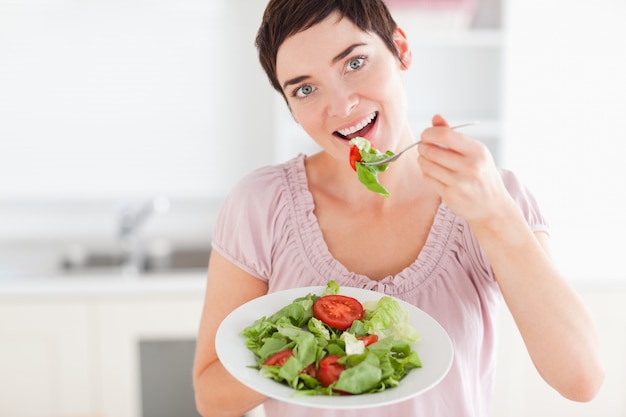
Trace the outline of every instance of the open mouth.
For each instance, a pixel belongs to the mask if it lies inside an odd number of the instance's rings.
[[[334,132],[335,135],[345,140],[350,140],[356,137],[364,137],[373,127],[378,116],[378,112],[373,112],[362,120],[362,121],[351,127],[339,130]]]

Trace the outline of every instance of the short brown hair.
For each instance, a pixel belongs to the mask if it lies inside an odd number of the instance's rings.
[[[266,7],[260,27],[258,31],[255,44],[259,54],[259,60],[273,87],[284,96],[282,89],[276,75],[276,60],[278,49],[287,37],[305,30],[322,21],[335,11],[342,17],[348,19],[360,29],[366,32],[376,33],[395,56],[401,59],[394,43],[393,36],[397,26],[383,0],[270,0]]]

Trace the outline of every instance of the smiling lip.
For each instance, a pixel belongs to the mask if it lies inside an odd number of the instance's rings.
[[[355,125],[347,128],[336,131],[335,134],[344,139],[351,139],[355,137],[362,136],[370,130],[373,124],[377,117],[377,112],[372,112],[361,121]]]

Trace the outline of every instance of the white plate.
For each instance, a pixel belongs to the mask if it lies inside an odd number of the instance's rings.
[[[247,302],[235,310],[225,318],[218,329],[216,336],[216,348],[219,359],[230,374],[246,386],[269,397],[289,403],[310,407],[336,409],[351,409],[366,408],[396,403],[422,394],[440,382],[450,369],[453,358],[453,348],[450,338],[441,325],[425,312],[406,302],[396,299],[409,314],[411,323],[417,330],[421,339],[411,347],[418,352],[423,368],[412,369],[401,381],[399,386],[377,393],[348,396],[293,396],[294,389],[275,381],[261,376],[258,370],[247,367],[256,364],[253,353],[246,348],[245,337],[240,336],[240,332],[263,316],[269,316],[299,297],[305,296],[310,293],[321,295],[326,288],[325,286],[296,288],[273,293]],[[339,293],[356,298],[362,302],[379,300],[384,294],[367,290],[349,287],[341,287]]]

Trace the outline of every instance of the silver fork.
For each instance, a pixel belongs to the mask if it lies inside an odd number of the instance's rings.
[[[404,153],[409,150],[418,145],[422,141],[417,141],[391,156],[381,160],[373,162],[358,162],[365,166],[377,166],[385,164],[392,162],[396,160]],[[451,127],[453,130],[474,125],[479,123],[476,121],[461,124]]]

